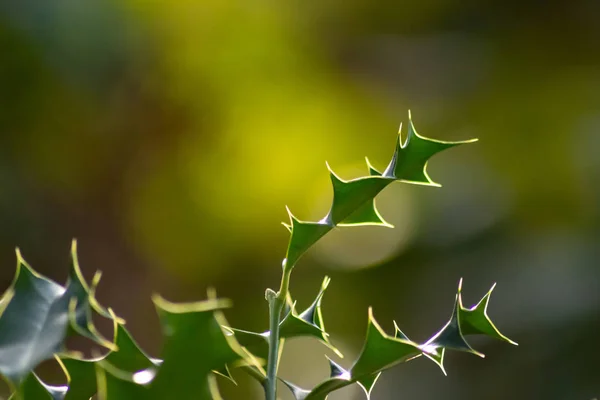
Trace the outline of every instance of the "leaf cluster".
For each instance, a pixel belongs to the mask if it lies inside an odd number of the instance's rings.
[[[329,213],[319,221],[313,222],[299,220],[288,210],[290,222],[285,225],[291,234],[283,267],[282,285],[279,292],[267,290],[267,299],[273,307],[270,328],[262,332],[253,332],[229,326],[222,312],[232,304],[209,291],[206,301],[176,304],[157,296],[152,297],[161,323],[164,346],[159,358],[153,358],[140,349],[125,327],[125,321],[95,299],[95,290],[101,277],[98,272],[89,284],[81,273],[77,257],[76,242],[73,242],[68,279],[64,286],[45,278],[32,269],[17,250],[17,266],[15,279],[0,301],[0,374],[12,388],[12,400],[88,400],[95,396],[101,400],[142,399],[150,400],[175,399],[221,400],[215,377],[221,376],[233,381],[229,369],[241,368],[265,388],[266,398],[276,393],[276,380],[280,379],[298,400],[324,400],[335,390],[355,384],[363,388],[368,399],[383,370],[424,356],[434,362],[445,373],[444,360],[447,350],[463,351],[484,357],[466,341],[471,335],[484,335],[516,344],[499,332],[486,313],[493,287],[472,307],[464,307],[461,295],[461,280],[448,322],[428,340],[422,343],[415,342],[402,332],[394,320],[395,331],[390,334],[383,330],[369,308],[367,330],[362,350],[348,369],[329,358],[330,375],[312,389],[305,389],[287,380],[276,377],[278,362],[286,341],[299,337],[311,337],[319,341],[342,359],[342,355],[333,345],[323,323],[322,302],[331,279],[326,277],[312,303],[305,309],[299,309],[288,289],[292,270],[304,253],[321,238],[335,227],[368,225],[390,226],[376,209],[375,196],[395,181],[439,187],[427,174],[427,162],[435,154],[464,142],[445,142],[429,139],[417,134],[409,115],[408,135],[404,140],[399,134],[393,156],[385,171],[379,172],[367,160],[368,176],[343,181],[328,165],[333,189],[333,198]],[[64,385],[47,385],[35,372],[40,363],[54,359],[64,371]],[[85,337],[103,349],[90,359],[65,348],[66,339],[73,335]],[[114,328],[111,340],[102,336],[94,326],[93,319],[95,315],[111,320]]]

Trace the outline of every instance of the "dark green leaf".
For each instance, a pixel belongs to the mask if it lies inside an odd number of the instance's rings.
[[[111,352],[103,357],[88,360],[69,355],[62,355],[60,359],[69,377],[69,388],[66,395],[65,400],[69,400],[88,399],[97,393],[96,370],[96,363],[102,360],[105,360],[119,370],[134,373],[141,370],[146,370],[160,365],[161,361],[149,357],[142,351],[126,329],[115,320],[114,342],[118,350]]]
[[[99,387],[99,398],[111,400],[132,399],[161,400],[166,398],[207,400],[220,399],[212,370],[218,370],[235,361],[247,357],[232,335],[227,335],[222,327],[227,325],[219,310],[228,306],[228,301],[212,299],[203,302],[182,304],[170,303],[159,297],[154,298],[161,321],[165,338],[165,345],[163,351],[163,361],[160,367],[136,372],[135,374],[127,373],[104,361],[97,364],[97,374],[104,387]]]
[[[5,305],[0,320],[0,374],[17,385],[41,362],[52,358],[54,354],[63,350],[63,344],[69,328],[109,348],[113,345],[105,339],[95,330],[91,321],[91,301],[90,290],[82,277],[76,258],[76,247],[74,241],[72,254],[74,258],[67,283],[65,288],[35,272],[25,261],[17,249],[17,270],[15,278],[3,301]]]

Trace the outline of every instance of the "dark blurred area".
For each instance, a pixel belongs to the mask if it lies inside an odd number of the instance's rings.
[[[397,127],[410,109],[418,132],[444,141],[478,137],[481,141],[440,154],[429,165],[429,174],[443,189],[397,184],[380,195],[380,211],[396,228],[350,228],[333,232],[295,267],[291,288],[300,308],[311,302],[325,274],[333,278],[322,309],[333,342],[348,356],[340,363],[348,367],[362,344],[370,304],[383,327],[392,333],[392,319],[415,341],[424,341],[445,323],[451,312],[458,280],[463,277],[465,303],[475,302],[497,281],[489,312],[500,330],[520,344],[519,348],[486,340],[475,343],[487,359],[454,353],[447,355],[447,378],[433,364],[420,359],[385,373],[373,393],[373,399],[591,399],[600,395],[600,245],[600,2],[595,0],[551,1],[426,1],[413,3],[324,0],[318,2],[232,1],[213,0],[168,2],[77,0],[5,0],[0,2],[0,229],[1,290],[8,288],[14,273],[16,245],[36,270],[62,283],[66,278],[71,238],[78,238],[81,266],[88,279],[98,269],[104,272],[97,296],[128,320],[128,328],[150,354],[159,355],[162,334],[149,296],[155,291],[172,301],[202,300],[210,286],[236,305],[225,313],[231,325],[252,331],[268,328],[265,287],[277,288],[288,235],[279,222],[287,221],[286,204],[301,219],[322,218],[332,197],[325,160],[345,179],[366,174],[365,155],[377,167],[384,168],[392,154]],[[323,346],[308,339],[287,343],[280,375],[307,387],[313,385],[329,373]],[[221,383],[225,399],[260,399],[260,388],[238,373],[240,387]],[[365,398],[356,388],[331,396],[333,400]]]

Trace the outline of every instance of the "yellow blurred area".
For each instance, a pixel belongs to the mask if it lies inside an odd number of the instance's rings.
[[[274,236],[282,243],[283,232],[277,222],[286,218],[283,205],[287,204],[299,213],[309,212],[307,190],[319,176],[325,176],[324,159],[347,160],[360,149],[369,149],[389,157],[389,148],[377,142],[386,128],[377,126],[377,121],[396,123],[390,116],[402,115],[381,107],[381,101],[351,79],[336,74],[321,53],[318,41],[299,40],[294,24],[284,21],[291,16],[275,7],[257,9],[241,3],[210,3],[205,6],[192,3],[162,4],[152,11],[147,3],[130,2],[132,12],[140,12],[156,30],[157,40],[165,45],[161,60],[163,83],[168,96],[185,103],[192,114],[186,122],[186,140],[180,143],[170,158],[185,193],[173,192],[171,176],[164,173],[165,166],[159,166],[131,196],[132,231],[149,256],[183,273],[198,274],[198,265],[222,264],[222,256],[237,247],[255,248]],[[178,216],[177,211],[164,209],[169,196],[180,195],[189,202],[184,215]],[[191,232],[201,226],[211,233],[201,241]],[[206,95],[211,95],[209,108],[218,107],[217,116],[206,116]],[[392,143],[394,131],[387,129],[389,133],[386,145]],[[206,141],[207,120],[210,140]]]

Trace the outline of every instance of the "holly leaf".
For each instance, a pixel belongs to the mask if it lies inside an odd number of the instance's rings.
[[[323,343],[339,357],[343,358],[341,352],[331,344],[328,334],[325,329],[321,308],[322,300],[325,292],[330,282],[330,277],[325,277],[320,288],[319,292],[310,306],[300,313],[296,311],[295,303],[291,299],[291,295],[288,294],[286,311],[284,317],[280,323],[280,336],[282,344],[285,340],[303,336],[314,337]],[[258,333],[229,327],[225,327],[228,333],[235,336],[239,343],[250,351],[257,357],[264,360],[268,354],[268,344],[270,335],[269,331]],[[262,375],[252,374],[255,376],[262,382]]]
[[[157,368],[139,371],[133,374],[122,371],[105,360],[95,363],[98,382],[98,396],[100,400],[141,399],[163,399],[167,398],[208,400],[220,399],[212,371],[221,369],[226,365],[245,358],[246,354],[232,335],[227,335],[222,327],[227,325],[220,311],[230,305],[226,300],[211,299],[196,303],[173,304],[155,295],[154,300],[161,322],[165,339],[162,364]]]
[[[64,400],[67,390],[67,386],[59,386],[49,385],[45,383],[32,371],[23,381],[17,390],[9,398],[9,400]]]
[[[101,336],[95,329],[91,319],[92,308],[105,315],[104,311],[93,298],[93,291],[83,279],[76,257],[76,243],[74,240],[72,248],[72,262],[66,288],[40,275],[29,266],[17,248],[17,266],[15,278],[11,286],[5,294],[2,303],[4,309],[0,317],[0,373],[17,387],[40,362],[53,358],[54,354],[63,350],[65,338],[70,330],[89,338],[108,348],[112,348],[112,343]],[[98,274],[93,284],[96,285],[99,278]]]
[[[323,343],[338,356],[344,358],[339,350],[333,346],[329,340],[329,335],[325,329],[321,308],[322,300],[331,280],[329,277],[325,277],[322,283],[320,290],[315,299],[309,307],[302,312],[298,314],[295,309],[294,304],[291,305],[290,310],[280,324],[280,337],[287,339],[302,336],[311,336],[316,338]]]
[[[404,142],[399,131],[394,154],[385,171],[381,174],[366,159],[370,175],[349,180],[343,180],[327,165],[330,174],[333,190],[333,200],[329,211],[326,216],[317,222],[303,221],[294,216],[288,208],[290,222],[284,225],[291,232],[284,264],[284,268],[291,270],[305,252],[321,238],[336,226],[346,226],[375,225],[391,227],[380,214],[376,207],[375,198],[384,188],[394,181],[431,186],[441,186],[430,179],[427,170],[427,164],[430,158],[444,150],[462,144],[471,143],[477,140],[471,140],[455,142],[448,142],[431,139],[419,135],[415,130],[409,111],[409,122],[408,133]]]
[[[453,142],[443,141],[427,138],[418,134],[413,124],[410,111],[409,116],[408,133],[405,141],[403,143],[400,138],[396,144],[396,148],[392,159],[385,170],[382,175],[397,180],[404,182],[429,186],[441,186],[430,178],[427,172],[427,165],[430,158],[444,150],[463,144],[472,143],[478,140],[475,139]]]
[[[485,335],[517,345],[514,341],[501,334],[487,315],[487,308],[494,285],[477,304],[469,308],[464,307],[462,299],[462,278],[459,285],[451,318],[443,328],[424,344],[420,345],[410,340],[400,329],[394,320],[395,333],[393,337],[386,334],[374,318],[371,309],[369,309],[369,322],[364,346],[359,356],[351,368],[347,370],[330,360],[330,377],[309,391],[290,382],[283,380],[297,400],[325,400],[331,392],[355,383],[359,384],[369,399],[372,390],[381,372],[398,364],[412,360],[423,355],[437,364],[446,375],[443,363],[446,350],[456,350],[468,352],[483,357],[483,354],[473,349],[468,343],[465,336],[474,335]]]
[[[68,354],[61,355],[60,359],[66,374],[69,378],[68,385],[68,390],[64,400],[69,400],[88,399],[97,393],[96,368],[96,363],[105,361],[109,363],[119,370],[133,373],[144,370],[147,371],[153,368],[157,368],[162,362],[162,360],[154,359],[148,356],[138,345],[123,325],[119,323],[115,317],[114,336],[114,340],[115,347],[119,350],[113,351],[104,356],[91,359],[86,359]]]
[[[516,345],[518,344],[499,332],[487,314],[487,309],[490,297],[495,285],[488,291],[478,303],[470,308],[464,307],[462,299],[462,278],[459,283],[452,314],[447,324],[422,346],[427,349],[430,355],[439,355],[437,361],[443,371],[443,357],[445,349],[452,350],[463,351],[477,355],[483,358],[484,354],[472,348],[467,341],[466,336],[473,335],[484,335]]]
[[[368,397],[382,370],[390,368],[398,364],[412,360],[422,355],[422,350],[418,344],[407,339],[391,336],[385,333],[373,316],[372,309],[369,309],[369,318],[366,338],[361,352],[351,368],[346,370],[329,359],[331,374],[329,378],[308,391],[288,382],[286,384],[298,400],[325,400],[330,393],[341,388],[357,383],[364,389]]]

